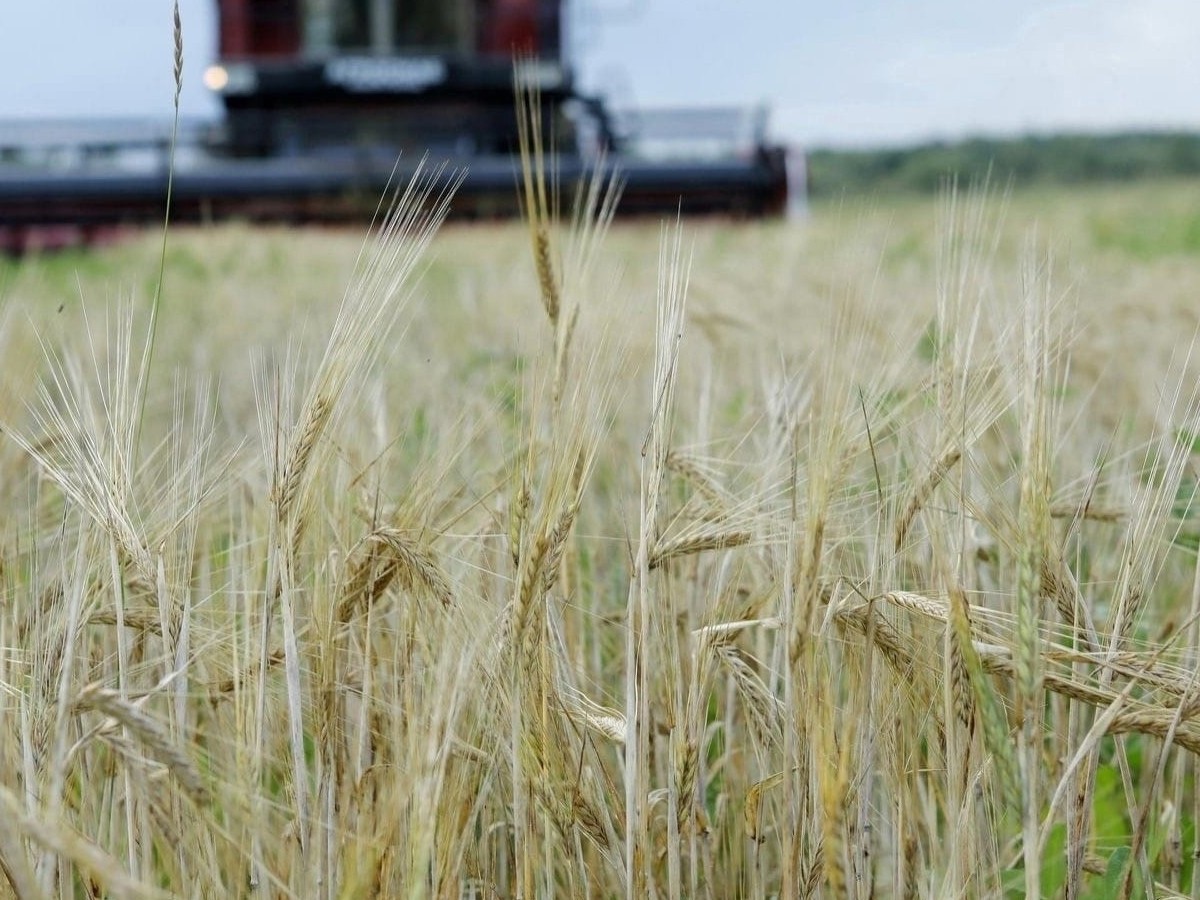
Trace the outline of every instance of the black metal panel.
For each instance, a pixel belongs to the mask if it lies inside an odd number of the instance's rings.
[[[175,221],[206,221],[232,217],[261,221],[329,222],[362,220],[371,216],[390,185],[405,184],[416,166],[317,164],[311,161],[274,159],[222,162],[175,173],[172,216]],[[167,180],[165,172],[137,173],[85,171],[50,172],[0,166],[0,227],[154,223],[164,214]],[[678,165],[620,162],[612,166],[625,185],[620,211],[627,214],[716,213],[746,215],[781,213],[786,191],[782,161],[765,157],[754,160],[698,163]],[[455,214],[470,216],[511,215],[518,207],[517,163],[510,157],[474,158],[457,167],[454,160],[425,165],[443,185],[462,175],[453,205]],[[593,173],[577,158],[562,157],[551,163],[564,196],[570,196],[576,186]]]
[[[237,157],[270,156],[384,151],[389,154],[426,148],[464,154],[511,152],[516,146],[512,64],[506,61],[444,57],[341,57],[321,61],[242,64],[237,74],[238,89],[225,91],[227,150]],[[542,67],[541,87],[545,134],[554,135],[561,149],[572,140],[570,128],[561,115],[564,102],[573,95],[569,74],[554,64]]]
[[[402,101],[418,97],[441,98],[460,95],[481,96],[497,95],[512,104],[513,88],[513,66],[511,60],[493,60],[448,56],[374,57],[342,56],[327,60],[237,64],[253,70],[253,88],[242,92],[226,92],[222,97],[227,107],[248,106],[299,100],[340,100],[371,96]],[[547,101],[573,96],[573,88],[569,72],[553,66],[557,74],[541,84],[541,93]],[[406,80],[388,73],[425,71]]]

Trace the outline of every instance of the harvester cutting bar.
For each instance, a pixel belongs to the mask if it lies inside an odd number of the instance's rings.
[[[292,222],[350,222],[369,218],[390,186],[405,183],[416,167],[294,159],[219,160],[175,172],[170,217],[177,222],[201,222],[234,218],[252,221]],[[0,164],[0,230],[56,225],[89,226],[154,223],[164,216],[167,191],[166,171],[134,172],[86,167],[58,171]],[[619,212],[626,214],[672,213],[758,216],[782,213],[787,191],[785,162],[780,153],[764,153],[753,159],[671,163],[619,160],[605,164],[605,174],[615,174],[624,186]],[[451,213],[461,217],[507,216],[517,212],[519,177],[516,161],[509,155],[423,163],[445,182],[462,175]],[[549,161],[562,195],[568,198],[596,169],[577,157],[562,156]]]

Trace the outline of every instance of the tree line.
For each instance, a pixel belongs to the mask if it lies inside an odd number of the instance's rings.
[[[902,148],[874,149],[813,149],[808,155],[809,194],[815,198],[864,193],[931,193],[941,188],[951,176],[961,183],[986,178],[1004,183],[1011,181],[1015,186],[1084,184],[1164,177],[1200,175],[1200,132],[1140,132],[1108,134],[1061,134],[1007,138],[973,138],[951,142],[936,142]]]

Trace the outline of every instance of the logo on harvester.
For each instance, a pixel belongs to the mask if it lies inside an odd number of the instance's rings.
[[[329,83],[338,85],[351,92],[376,92],[387,91],[418,92],[445,80],[447,73],[445,61],[434,58],[393,58],[343,57],[328,61],[325,66],[325,77]]]

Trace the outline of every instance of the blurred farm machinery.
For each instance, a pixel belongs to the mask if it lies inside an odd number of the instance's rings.
[[[132,122],[0,122],[0,250],[96,239],[115,226],[160,222],[165,214],[168,169],[173,167],[171,219],[179,223],[237,218],[250,221],[339,223],[369,220],[389,182],[404,179],[423,158],[446,178],[461,177],[451,214],[484,218],[517,214],[517,128],[513,91],[513,54],[538,61],[525,67],[526,80],[540,95],[541,133],[552,137],[547,152],[564,196],[600,166],[617,172],[623,184],[620,214],[676,213],[756,217],[783,214],[798,167],[785,148],[768,143],[764,110],[614,113],[600,99],[579,93],[564,48],[565,0],[217,0],[218,60],[204,72],[205,84],[221,98],[225,117],[218,123],[184,123],[173,162],[168,151],[171,126]]]

